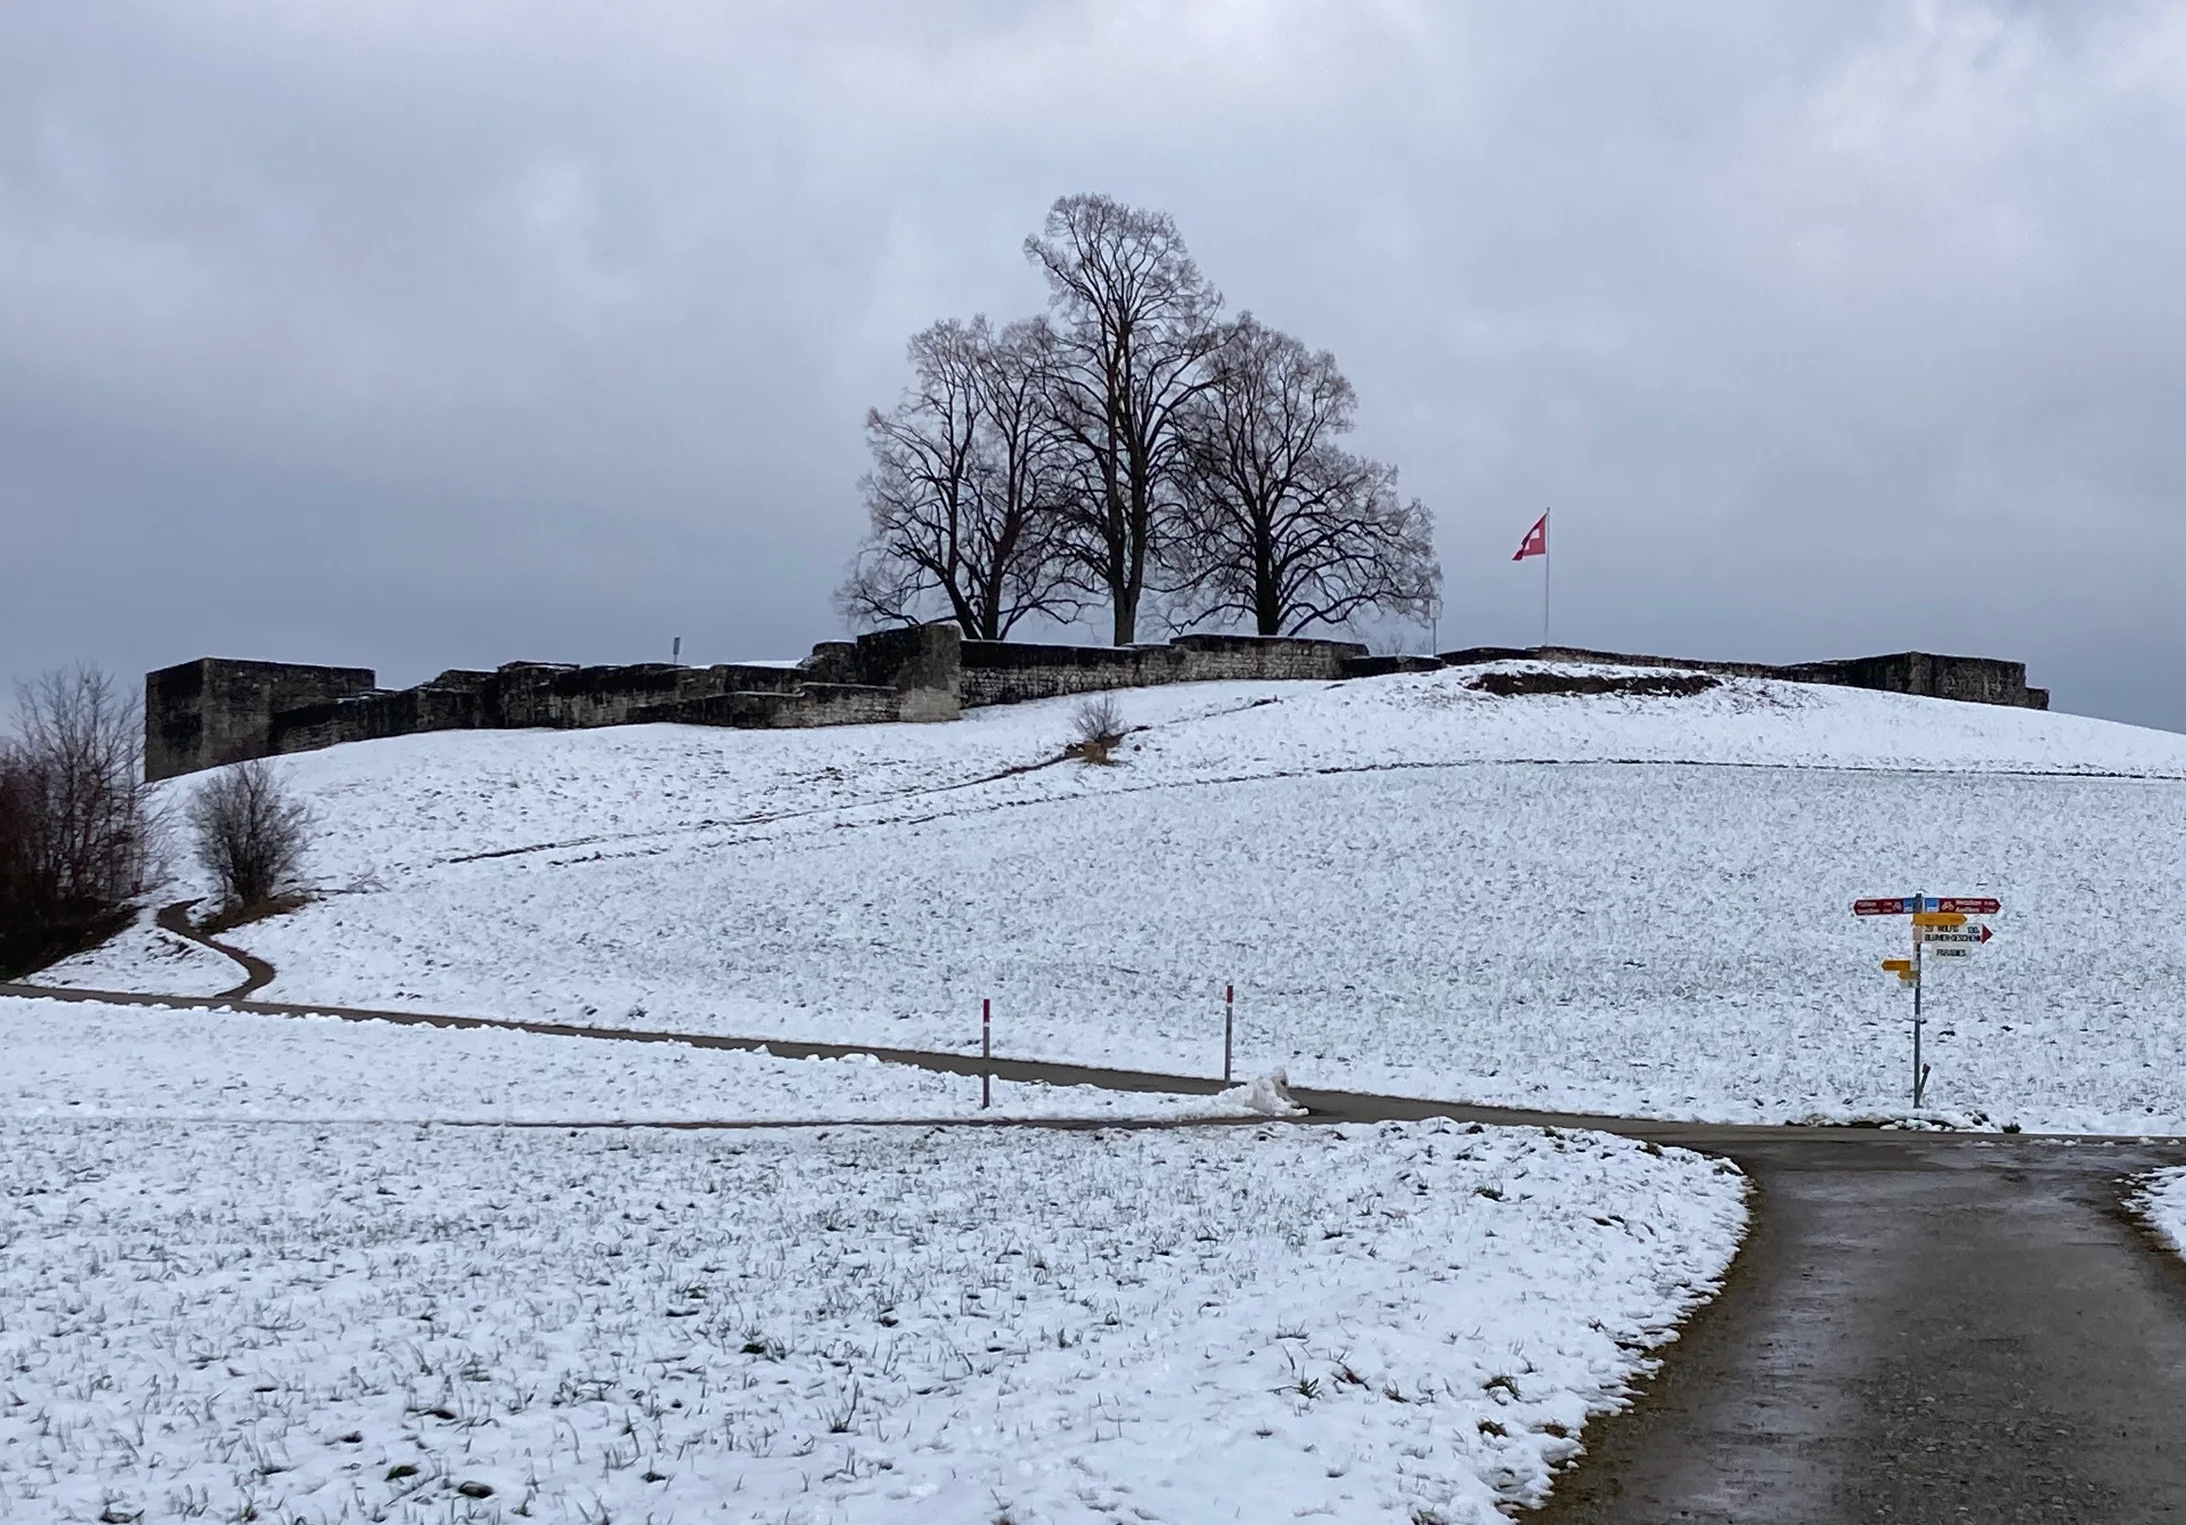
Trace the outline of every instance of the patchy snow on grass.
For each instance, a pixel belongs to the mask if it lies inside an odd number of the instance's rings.
[[[1285,1070],[1297,1085],[1392,1090],[1508,1105],[1744,1121],[1868,1117],[1907,1110],[1910,1002],[1879,962],[1906,952],[1902,922],[1852,918],[1854,897],[1928,892],[1999,895],[1997,939],[1970,960],[1931,972],[1929,1105],[1959,1122],[2080,1131],[2186,1131],[2186,950],[2162,915],[2127,912],[2186,901],[2186,737],[2061,715],[1744,679],[1693,695],[1493,696],[1452,670],[1333,684],[1203,684],[1119,694],[1132,733],[1109,769],[1063,762],[1071,701],[975,711],[957,724],[754,733],[656,726],[580,733],[448,733],[342,747],[278,762],[324,823],[312,870],[325,899],[234,936],[281,971],[267,997],[613,1024],[641,1006],[651,1027],[976,1050],[981,999],[993,998],[999,1053],[1205,1074],[1220,1067],[1223,986],[1237,985],[1239,1071]]]
[[[1255,1092],[1189,1097],[995,1081],[992,1110],[980,1109],[980,1079],[884,1064],[871,1056],[802,1060],[749,1052],[481,1029],[445,1029],[386,1022],[153,1008],[77,1001],[0,1000],[0,1115],[20,1117],[163,1117],[201,1120],[538,1122],[797,1121],[969,1118],[1089,1118],[1113,1120],[1264,1115],[1270,1109]]]
[[[1729,1166],[1605,1137],[1429,1124],[1130,1132],[872,1129],[724,1134],[0,1119],[0,1363],[0,1520],[608,1521],[685,1519],[785,1522],[1204,1520],[1501,1521],[1499,1506],[1540,1500],[1589,1415],[1607,1410],[1726,1266],[1743,1221],[1743,1180]]]

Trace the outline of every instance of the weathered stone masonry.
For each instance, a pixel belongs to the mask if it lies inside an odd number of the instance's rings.
[[[1553,647],[1528,649],[1478,648],[1442,654],[1443,665],[1460,666],[1521,659],[1680,669],[1714,674],[1846,687],[2040,710],[2048,709],[2049,691],[2027,686],[2025,663],[1973,657],[1959,657],[1913,652],[1863,658],[1775,666],[1750,663],[1697,661]]]
[[[1218,680],[1339,680],[1521,658],[1650,666],[1848,686],[2046,709],[2047,691],[2026,687],[2024,664],[1916,653],[1788,667],[1696,662],[1568,649],[1478,648],[1435,656],[1373,657],[1357,642],[1190,634],[1163,645],[1088,647],[963,640],[953,625],[931,625],[821,643],[805,661],[789,666],[644,664],[598,667],[518,662],[490,671],[451,670],[408,690],[380,690],[372,670],[204,658],[146,675],[146,776],[156,780],[236,761],[362,740],[449,729],[580,728],[658,722],[761,728],[954,719],[962,709],[1111,689]]]

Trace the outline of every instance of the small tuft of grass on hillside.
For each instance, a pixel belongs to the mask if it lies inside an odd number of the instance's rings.
[[[1083,699],[1073,712],[1072,723],[1073,738],[1064,753],[1089,765],[1115,766],[1114,749],[1123,739],[1129,729],[1113,694],[1102,693]]]

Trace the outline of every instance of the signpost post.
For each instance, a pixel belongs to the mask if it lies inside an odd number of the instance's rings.
[[[1917,909],[1913,948],[1912,1107],[1917,1112],[1922,1105],[1928,1071],[1922,1056],[1923,1018],[1923,968],[1924,946],[1919,937]],[[1915,895],[1916,905],[1924,903],[1925,896]]]
[[[1225,986],[1225,1024],[1223,1078],[1225,1086],[1231,1084],[1232,1070],[1234,1015],[1234,984]]]
[[[1911,921],[1912,943],[1910,959],[1884,959],[1882,968],[1913,988],[1912,1100],[1916,1111],[1923,1103],[1929,1068],[1923,1061],[1924,971],[1927,959],[1956,960],[1970,958],[1974,949],[1992,940],[1993,931],[1971,919],[2000,913],[2001,901],[1990,897],[1933,897],[1918,893],[1908,897],[1871,897],[1855,900],[1852,909],[1856,916],[1907,916]]]

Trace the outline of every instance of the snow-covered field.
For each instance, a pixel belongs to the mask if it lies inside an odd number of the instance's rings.
[[[1550,1107],[1761,1121],[1903,1111],[1908,1083],[1908,999],[1877,965],[1902,951],[1903,924],[1852,918],[1855,896],[1926,891],[2001,896],[1995,943],[1930,979],[1930,1104],[1956,1119],[2046,1129],[2186,1132],[2186,949],[2168,914],[2186,899],[2186,737],[2065,716],[1749,680],[1690,697],[1494,697],[1451,671],[1337,684],[1202,685],[1119,696],[1138,733],[1114,769],[1055,762],[1070,729],[1068,702],[975,712],[958,724],[768,733],[672,729],[433,735],[338,748],[280,763],[326,823],[314,869],[325,899],[233,937],[280,968],[268,997],[960,1049],[975,1046],[980,998],[994,997],[999,1052],[1150,1068],[1218,1069],[1223,985],[1238,986],[1241,1070],[1288,1069],[1294,1082]],[[156,986],[147,955],[121,944],[66,971],[79,981]]]
[[[1123,1132],[879,1129],[728,1133],[1,1119],[0,1521],[860,1521],[1333,1520],[1494,1524],[1499,1502],[1538,1500],[1587,1416],[1606,1407],[1726,1265],[1742,1220],[1743,1181],[1726,1165],[1596,1135],[1412,1125]]]
[[[995,1082],[992,1110],[981,1111],[978,1079],[930,1073],[865,1058],[796,1060],[752,1053],[474,1029],[448,1030],[394,1024],[29,999],[0,1001],[0,1117],[154,1117],[200,1121],[581,1122],[807,1121],[984,1118],[1173,1119],[1264,1114],[1246,1096],[1182,1097]]]

